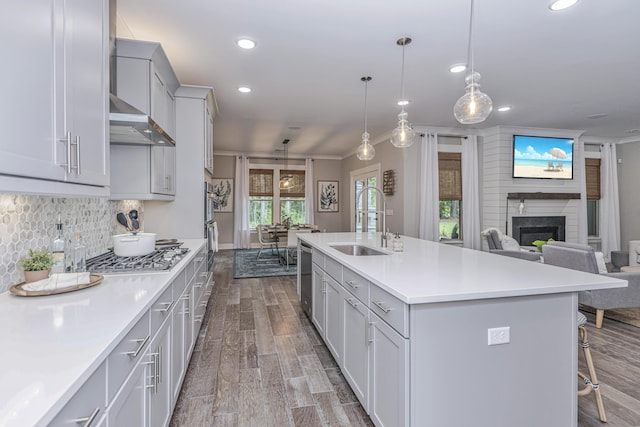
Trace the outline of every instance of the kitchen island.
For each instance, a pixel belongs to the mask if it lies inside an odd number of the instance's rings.
[[[6,292],[0,295],[0,339],[3,344],[0,353],[0,426],[59,426],[66,425],[159,426],[168,425],[178,392],[182,383],[212,285],[206,270],[206,245],[203,239],[186,239],[181,247],[190,249],[170,271],[161,272],[105,274],[102,283],[79,291],[40,297],[19,297]]]
[[[299,240],[312,247],[312,320],[374,424],[381,426],[577,426],[577,372],[578,366],[577,291],[625,287],[626,281],[402,236],[405,252],[395,253],[380,247],[380,233],[316,233],[297,236]],[[355,244],[378,249],[383,255],[357,256],[345,254],[333,246]]]

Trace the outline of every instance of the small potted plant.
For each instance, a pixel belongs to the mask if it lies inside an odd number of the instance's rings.
[[[24,269],[25,282],[29,283],[43,279],[49,276],[50,270],[53,264],[53,258],[51,253],[45,250],[41,251],[35,251],[32,249],[28,249],[28,256],[19,259],[19,265]]]

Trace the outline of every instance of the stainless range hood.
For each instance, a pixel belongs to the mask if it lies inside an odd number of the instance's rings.
[[[110,142],[114,144],[159,145],[175,146],[175,141],[148,115],[112,94],[110,94]]]

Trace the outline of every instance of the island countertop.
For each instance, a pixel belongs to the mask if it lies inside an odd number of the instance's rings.
[[[415,304],[549,294],[599,289],[626,287],[628,281],[538,263],[409,237],[401,236],[404,246],[404,252],[391,252],[391,241],[388,248],[380,248],[380,233],[312,233],[298,234],[299,239],[337,261],[408,304]],[[388,255],[360,256],[346,255],[330,246],[342,243],[354,243],[386,251]]]

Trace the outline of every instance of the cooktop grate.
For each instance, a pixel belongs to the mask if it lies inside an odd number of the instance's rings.
[[[167,248],[157,249],[149,254],[141,256],[133,256],[125,257],[117,256],[111,251],[94,257],[87,260],[87,270],[92,273],[133,273],[151,271],[169,271],[175,264],[181,260],[183,255],[187,253],[190,249],[175,247],[173,248]]]

